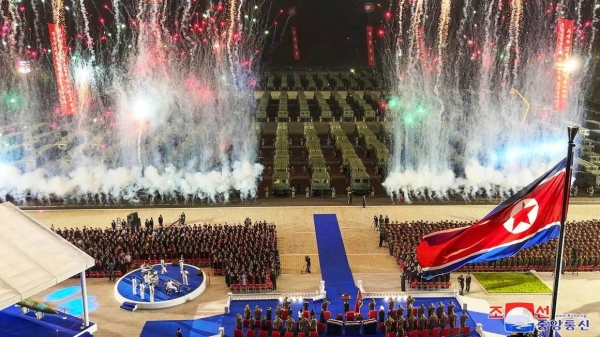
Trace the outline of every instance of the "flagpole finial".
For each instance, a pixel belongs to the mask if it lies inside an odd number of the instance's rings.
[[[576,136],[579,130],[579,127],[577,126],[570,126],[566,129],[568,130],[569,143],[573,143]]]

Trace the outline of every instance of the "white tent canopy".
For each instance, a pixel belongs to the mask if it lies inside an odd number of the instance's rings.
[[[93,258],[30,217],[12,204],[7,202],[0,204],[0,310],[34,295],[94,266],[95,262]]]

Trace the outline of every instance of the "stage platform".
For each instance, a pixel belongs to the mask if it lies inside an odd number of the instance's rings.
[[[86,328],[83,327],[83,321],[81,318],[61,313],[57,314],[45,314],[43,318],[39,320],[35,317],[35,313],[32,309],[27,314],[22,314],[20,306],[14,305],[0,311],[0,336],[7,337],[32,337],[47,336],[70,337],[80,336],[86,333],[92,334],[97,331],[97,325],[93,322]]]
[[[155,293],[154,302],[150,302],[149,289],[150,288],[146,287],[143,300],[140,296],[139,289],[139,283],[143,278],[141,269],[137,269],[130,272],[119,279],[114,286],[114,293],[115,297],[120,304],[127,302],[137,305],[137,309],[142,309],[151,310],[168,308],[182,304],[192,300],[202,294],[206,287],[205,276],[204,271],[197,275],[199,268],[188,264],[183,264],[189,273],[188,280],[189,286],[180,286],[180,292],[168,294],[165,290],[165,283],[170,279],[182,284],[182,279],[179,266],[167,265],[167,274],[160,274],[161,268],[159,264],[153,265],[153,269],[158,271],[159,281],[159,286],[155,288]],[[135,275],[138,281],[137,292],[133,295],[132,280]]]

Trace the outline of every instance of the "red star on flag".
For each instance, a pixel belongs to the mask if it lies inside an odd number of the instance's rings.
[[[514,213],[513,220],[514,220],[513,225],[513,230],[522,222],[528,224],[530,224],[529,219],[529,214],[531,210],[535,207],[535,205],[527,206],[524,203],[522,206],[523,208],[515,214]]]

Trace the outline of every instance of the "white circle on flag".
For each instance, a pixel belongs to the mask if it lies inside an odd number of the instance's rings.
[[[516,204],[511,211],[510,217],[503,225],[507,231],[513,234],[519,234],[529,229],[535,221],[537,217],[539,209],[539,204],[535,199],[531,198],[532,199],[525,199]],[[526,214],[522,214],[523,212],[527,212]]]

